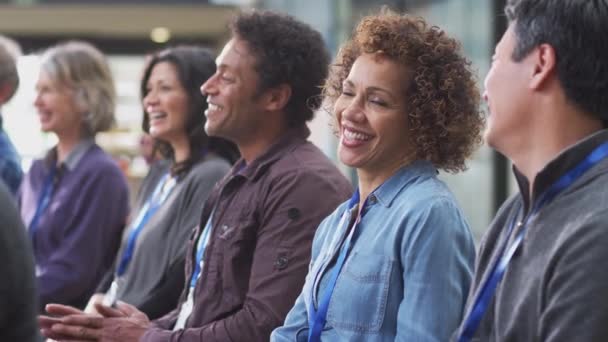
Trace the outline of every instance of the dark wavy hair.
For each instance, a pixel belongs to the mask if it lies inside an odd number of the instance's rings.
[[[236,145],[222,138],[210,137],[205,132],[204,127],[206,120],[204,112],[207,107],[206,98],[199,90],[200,86],[211,76],[215,73],[216,68],[213,53],[208,49],[196,46],[178,46],[163,50],[153,55],[146,65],[140,87],[142,100],[147,94],[147,84],[153,68],[157,64],[163,62],[171,63],[177,70],[179,80],[188,95],[188,107],[189,111],[186,126],[191,153],[188,159],[172,166],[172,174],[179,174],[185,172],[204,155],[204,152],[213,152],[225,159],[232,164],[240,157]],[[156,146],[164,157],[173,159],[174,155],[171,145],[156,138]],[[148,133],[150,128],[148,114],[145,108],[143,110],[142,129]]]
[[[481,132],[484,125],[484,117],[480,109],[480,96],[474,75],[470,69],[470,62],[461,54],[459,42],[447,36],[439,27],[428,25],[422,18],[398,14],[385,8],[378,14],[364,17],[355,29],[351,38],[341,48],[324,87],[323,92],[329,108],[333,108],[335,102],[342,92],[342,84],[348,75],[355,60],[363,53],[380,53],[405,66],[409,71],[402,81],[407,84],[403,97],[406,101],[408,110],[409,133],[416,152],[416,159],[427,160],[433,163],[437,168],[454,173],[466,169],[465,162],[481,143]]]
[[[290,127],[298,126],[313,118],[314,112],[320,105],[321,86],[328,73],[329,55],[321,35],[318,31],[288,15],[267,11],[252,10],[254,11],[241,13],[234,18],[230,25],[233,36],[246,42],[256,61],[256,70],[259,76],[259,92],[275,87],[281,84],[288,84],[291,88],[292,94],[285,108],[287,123]]]

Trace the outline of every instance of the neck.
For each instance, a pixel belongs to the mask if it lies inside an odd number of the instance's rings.
[[[78,144],[82,140],[78,134],[73,135],[64,135],[58,136],[57,153],[58,163],[63,162],[72,151]]]
[[[398,162],[380,169],[376,168],[371,170],[361,168],[357,169],[359,188],[359,208],[362,208],[364,202],[372,191],[373,191],[394,175],[397,171],[413,162],[413,158],[409,157]]]
[[[179,137],[169,142],[173,150],[174,158],[174,162],[177,163],[183,162],[189,158],[191,153],[190,144],[187,137]]]
[[[255,135],[246,139],[236,142],[240,152],[247,165],[252,162],[267,150],[285,133],[287,129],[286,125],[282,119],[283,114],[279,113],[280,117],[273,117],[269,115],[267,119],[260,125],[260,129],[257,130]]]
[[[520,172],[528,179],[529,185],[529,194],[532,195],[536,175],[552,160],[556,158],[562,151],[588,136],[604,128],[602,122],[584,113],[568,113],[564,110],[561,114],[555,115],[555,111],[551,117],[551,120],[544,120],[543,128],[538,130],[539,134],[530,134],[527,143],[517,149],[517,153],[514,153],[509,157]]]

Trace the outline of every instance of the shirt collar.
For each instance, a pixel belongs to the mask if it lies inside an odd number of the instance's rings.
[[[568,147],[561,152],[552,160],[535,176],[532,197],[533,201],[563,175],[582,161],[597,147],[608,140],[608,129],[603,129],[588,136],[580,140],[574,144]],[[525,204],[525,208],[529,208],[529,181],[514,165],[512,168]]]
[[[289,129],[283,134],[263,153],[248,165],[247,166],[243,158],[236,162],[232,170],[231,174],[239,174],[250,180],[258,178],[271,164],[282,157],[293,149],[295,145],[305,142],[310,134],[310,131],[306,125],[302,124],[301,126],[295,127]]]
[[[70,171],[74,169],[90,147],[94,145],[94,139],[88,138],[80,141],[68,155],[62,164]],[[45,159],[48,166],[53,165],[57,160],[57,148],[55,147],[49,151]]]
[[[386,207],[390,207],[392,203],[399,193],[410,183],[419,178],[425,179],[430,177],[434,177],[437,173],[437,170],[430,161],[418,160],[400,169],[371,193],[377,198],[378,202]]]

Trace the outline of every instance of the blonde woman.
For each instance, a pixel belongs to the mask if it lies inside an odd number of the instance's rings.
[[[88,43],[80,42],[68,42],[50,48],[43,54],[40,73],[36,85],[37,96],[34,103],[37,110],[42,131],[54,133],[58,139],[57,145],[50,149],[44,158],[34,161],[20,188],[18,196],[22,219],[26,224],[34,251],[38,292],[38,301],[41,311],[47,303],[60,303],[83,307],[112,261],[117,249],[128,212],[128,191],[125,178],[118,166],[94,141],[96,133],[110,128],[114,121],[115,91],[109,68],[102,53]]]

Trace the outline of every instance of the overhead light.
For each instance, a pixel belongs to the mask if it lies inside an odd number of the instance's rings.
[[[150,32],[150,39],[156,43],[166,43],[171,37],[171,31],[166,27],[155,27],[157,28],[153,28]]]

